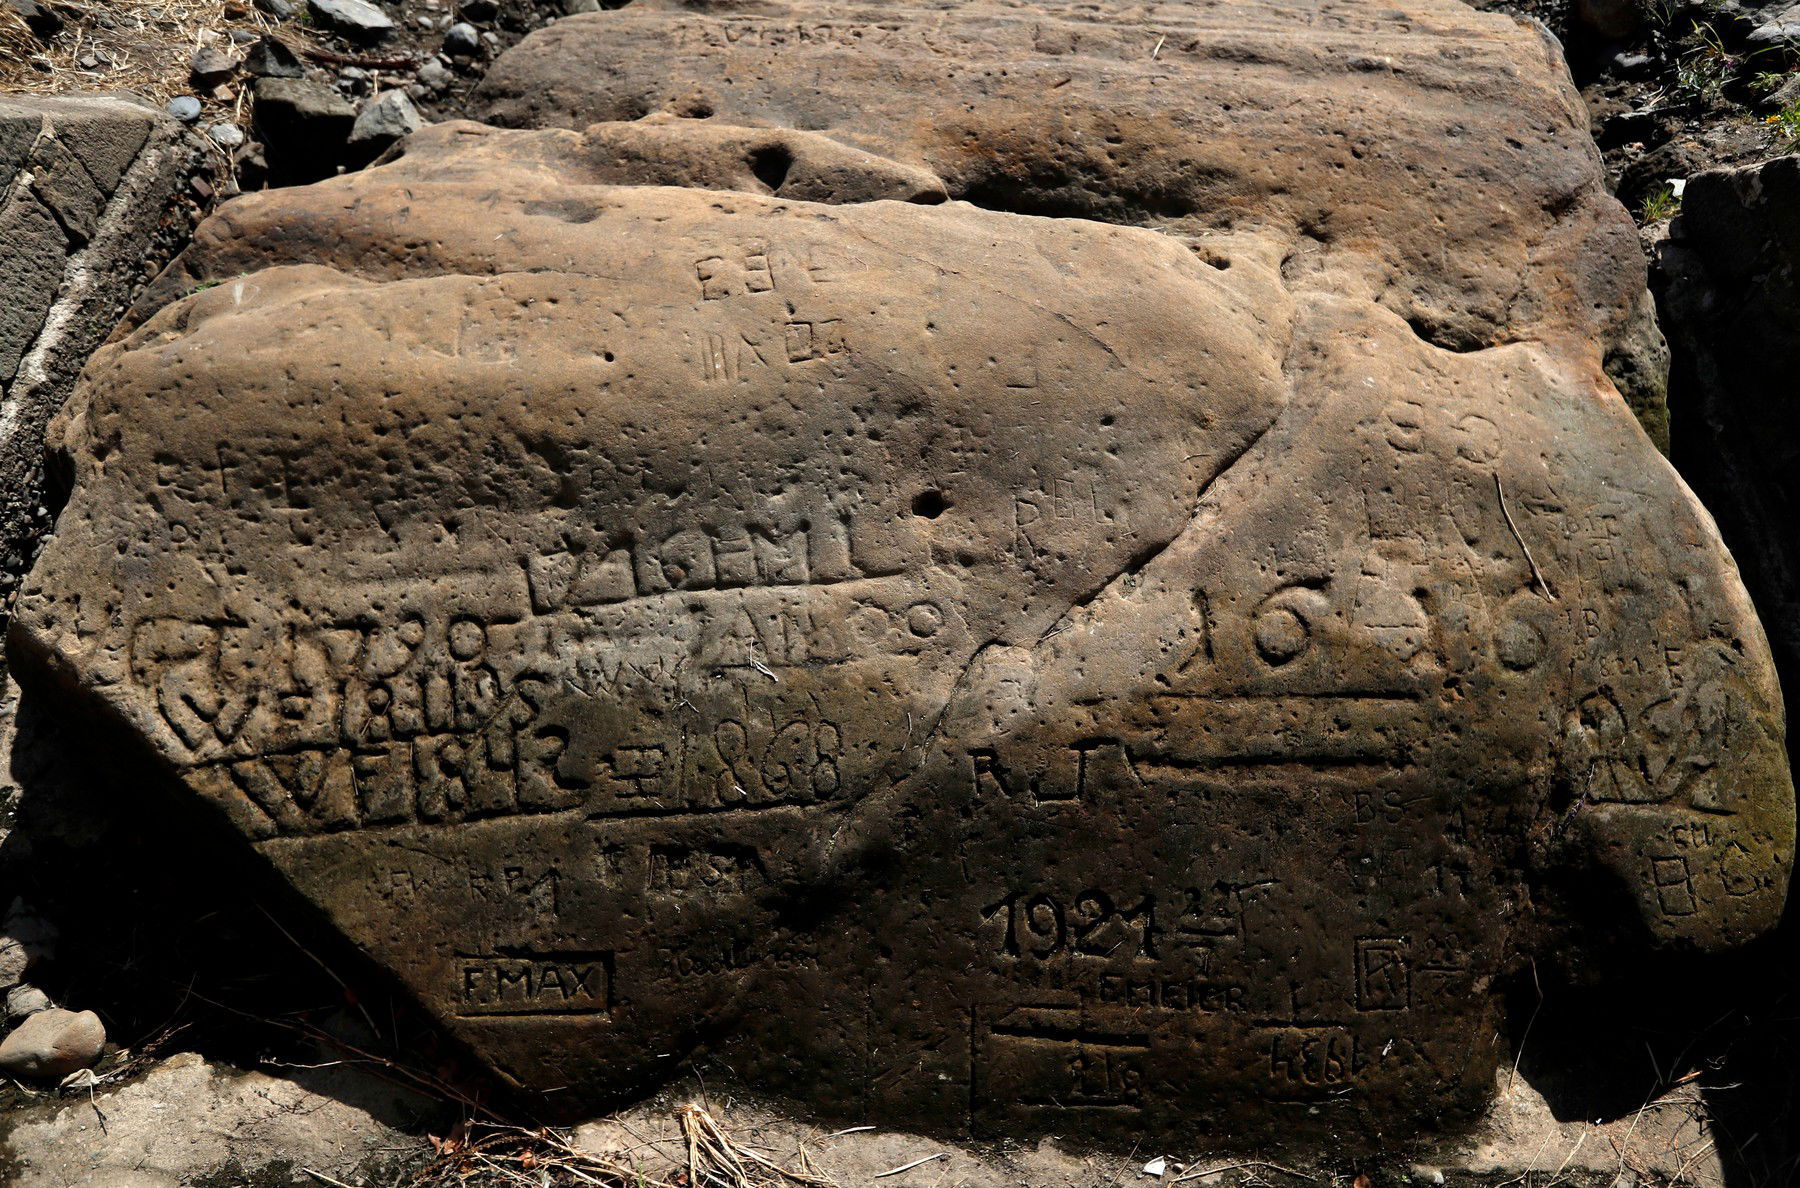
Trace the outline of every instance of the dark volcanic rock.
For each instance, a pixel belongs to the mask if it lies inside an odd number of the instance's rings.
[[[138,104],[103,98],[45,98],[11,96],[0,100],[0,233],[7,248],[0,316],[0,524],[0,581],[8,593],[36,550],[37,536],[49,526],[43,482],[43,430],[72,388],[78,371],[108,332],[145,278],[145,264],[169,252],[161,237],[187,222],[171,217],[186,178],[197,168],[198,153],[171,119]]]
[[[399,26],[379,5],[368,0],[307,0],[308,8],[314,18],[328,28],[351,37],[367,40],[378,40],[393,34]]]
[[[3,0],[4,4],[19,16],[35,36],[42,40],[47,40],[61,31],[64,22],[62,16],[52,7],[36,0]]]
[[[245,57],[244,67],[248,73],[260,77],[303,78],[305,73],[304,66],[296,53],[276,38],[263,36]]]
[[[99,712],[397,977],[506,1080],[580,1107],[654,1086],[684,1059],[717,1055],[753,1084],[849,1113],[955,1131],[1081,1135],[1123,1143],[1180,1132],[1368,1150],[1475,1111],[1493,1090],[1506,978],[1536,962],[1603,969],[1617,957],[1739,945],[1774,924],[1791,868],[1795,810],[1768,647],[1710,520],[1644,436],[1604,373],[1608,342],[1641,318],[1642,262],[1558,64],[1530,27],[1423,0],[1403,20],[1384,5],[1250,3],[1141,17],[1137,8],[836,8],[639,5],[551,29],[492,92],[513,116],[633,120],[523,133],[458,122],[417,132],[383,168],[231,203],[93,364],[60,429],[77,488],[23,601],[11,643],[36,696]]]
[[[243,60],[231,53],[215,47],[201,47],[192,55],[190,67],[192,77],[196,85],[205,89],[210,89],[229,81],[243,64]]]

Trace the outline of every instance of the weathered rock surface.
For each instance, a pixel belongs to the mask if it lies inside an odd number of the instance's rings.
[[[897,5],[639,0],[621,10],[573,17],[534,33],[496,62],[477,94],[482,119],[505,126],[577,128],[659,112],[741,124],[826,131],[837,140],[933,171],[955,197],[992,209],[1201,230],[1245,229],[1271,223],[1300,234],[1292,269],[1332,259],[1429,341],[1459,351],[1572,331],[1604,342],[1603,364],[1655,439],[1666,445],[1663,406],[1667,360],[1644,289],[1642,258],[1604,185],[1583,109],[1553,41],[1501,15],[1473,14],[1453,0],[1424,0],[1401,12],[1356,1],[1244,0],[1214,5],[935,3]]]
[[[5,1012],[9,1020],[21,1019],[39,1011],[51,1008],[54,1004],[43,991],[26,984],[16,984],[6,991],[5,1002]]]
[[[0,572],[7,594],[35,550],[36,537],[48,524],[40,513],[44,427],[71,391],[77,374],[134,294],[147,259],[155,259],[185,178],[197,167],[198,149],[183,140],[177,124],[140,105],[109,98],[34,98],[0,97],[0,241],[5,243],[7,265],[0,283]]]
[[[1729,947],[1775,922],[1791,866],[1795,810],[1768,647],[1709,518],[1647,441],[1602,369],[1644,286],[1634,229],[1605,193],[1572,91],[1531,28],[1426,0],[1402,17],[1380,6],[1239,4],[1216,9],[836,9],[829,24],[784,6],[635,6],[557,27],[608,32],[555,93],[579,119],[664,114],[576,131],[426,128],[386,167],[226,207],[92,367],[60,430],[77,483],[11,637],[36,694],[99,712],[230,825],[508,1080],[577,1107],[658,1084],[691,1055],[716,1053],[760,1087],[942,1131],[1078,1134],[1122,1141],[1199,1126],[1243,1144],[1316,1140],[1367,1148],[1476,1111],[1493,1090],[1504,979],[1533,960],[1602,968],[1615,952]]]
[[[366,103],[356,117],[348,141],[351,146],[366,151],[371,159],[400,139],[418,130],[423,124],[422,118],[405,92],[396,90],[382,93]]]
[[[314,18],[332,29],[349,35],[373,40],[391,35],[397,28],[396,22],[377,4],[364,0],[308,0],[308,8]]]

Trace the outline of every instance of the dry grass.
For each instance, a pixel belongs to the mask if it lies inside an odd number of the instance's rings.
[[[161,104],[177,94],[190,93],[189,66],[192,53],[203,44],[225,41],[226,31],[232,27],[265,31],[271,27],[268,19],[247,0],[97,0],[89,4],[62,0],[56,6],[66,24],[49,45],[38,41],[15,13],[0,7],[0,91],[46,94],[87,91],[131,91]]]
[[[15,60],[25,61],[38,45],[36,39],[17,12],[7,7],[0,6],[0,60],[9,65]]]
[[[586,1186],[593,1188],[838,1188],[836,1182],[816,1171],[803,1146],[795,1153],[792,1167],[785,1166],[732,1137],[704,1107],[689,1104],[680,1109],[678,1119],[686,1147],[684,1167],[653,1166],[625,1151],[610,1155],[579,1149],[565,1134],[548,1128],[533,1130],[509,1126],[476,1124],[445,1139],[433,1139],[437,1156],[402,1181],[403,1188],[468,1188],[517,1185],[523,1188]],[[333,1188],[364,1188],[309,1170],[307,1174]]]

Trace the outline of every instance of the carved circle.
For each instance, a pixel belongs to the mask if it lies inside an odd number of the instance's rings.
[[[1385,407],[1382,415],[1386,422],[1385,435],[1388,442],[1394,449],[1409,453],[1420,452],[1424,447],[1424,425],[1425,411],[1423,405],[1415,401],[1401,400],[1392,402]]]
[[[1471,413],[1464,416],[1457,423],[1459,438],[1457,446],[1457,455],[1468,461],[1480,464],[1490,462],[1499,456],[1501,449],[1501,437],[1499,428],[1491,420],[1478,414]]]
[[[1542,660],[1547,649],[1546,635],[1534,624],[1524,619],[1515,619],[1501,626],[1496,641],[1497,654],[1502,664],[1510,670],[1522,672],[1536,667]]]
[[[943,625],[944,617],[942,611],[934,604],[927,602],[920,602],[909,607],[906,613],[907,626],[912,635],[921,638],[929,638],[937,634]]]
[[[1304,652],[1311,642],[1311,629],[1304,619],[1294,610],[1285,605],[1264,606],[1256,615],[1253,626],[1255,646],[1260,656],[1269,664],[1279,666],[1292,661]]]
[[[468,618],[459,618],[450,625],[448,640],[450,652],[454,658],[460,661],[474,660],[482,654],[486,647],[485,631],[479,622]]]

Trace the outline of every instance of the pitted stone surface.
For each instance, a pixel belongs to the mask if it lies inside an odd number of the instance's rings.
[[[1254,21],[1267,63],[1164,88],[1167,112],[1219,110],[1224,79],[1255,94],[1239,151],[1274,110],[1378,112],[1412,95],[1463,106],[1462,132],[1432,131],[1440,184],[1481,170],[1470,144],[1560,144],[1491,177],[1565,198],[1428,217],[1430,180],[1320,182],[1319,201],[1356,233],[1327,237],[1271,163],[1263,190],[1216,190],[1233,215],[1144,228],[980,209],[952,170],[869,136],[671,116],[565,132],[437,126],[374,171],[231,203],[92,366],[61,426],[77,488],[27,594],[12,647],[41,695],[92,708],[138,741],[507,1079],[579,1109],[658,1084],[686,1059],[716,1055],[752,1083],[845,1113],[977,1134],[1052,1132],[1122,1142],[1198,1128],[1243,1143],[1386,1144],[1476,1110],[1493,1090],[1504,979],[1535,960],[1599,966],[1623,952],[1729,947],[1774,923],[1792,862],[1794,807],[1767,644],[1710,521],[1642,434],[1600,368],[1605,319],[1636,300],[1628,221],[1604,199],[1561,80],[1530,29],[1427,3],[1415,19],[1361,4],[1320,10],[1368,31],[1459,21],[1473,48],[1435,74],[1408,58],[1311,91],[1292,53],[1319,34],[1296,6],[1181,9]],[[1421,301],[1477,339],[1450,351],[1421,335]],[[1129,106],[1083,73],[1078,111]],[[1152,36],[1133,70],[1157,78]]]
[[[951,196],[993,209],[1197,230],[1273,227],[1300,237],[1291,270],[1333,265],[1434,343],[1457,351],[1572,332],[1601,344],[1604,364],[1655,439],[1666,444],[1667,351],[1656,328],[1634,229],[1607,191],[1585,112],[1553,41],[1531,26],[1447,0],[1385,6],[1358,0],[1213,0],[1203,3],[1025,3],[997,0],[817,4],[806,0],[637,0],[617,10],[574,17],[536,32],[496,62],[478,93],[483,119],[505,126],[574,128],[656,114],[816,132],[939,175]]]

